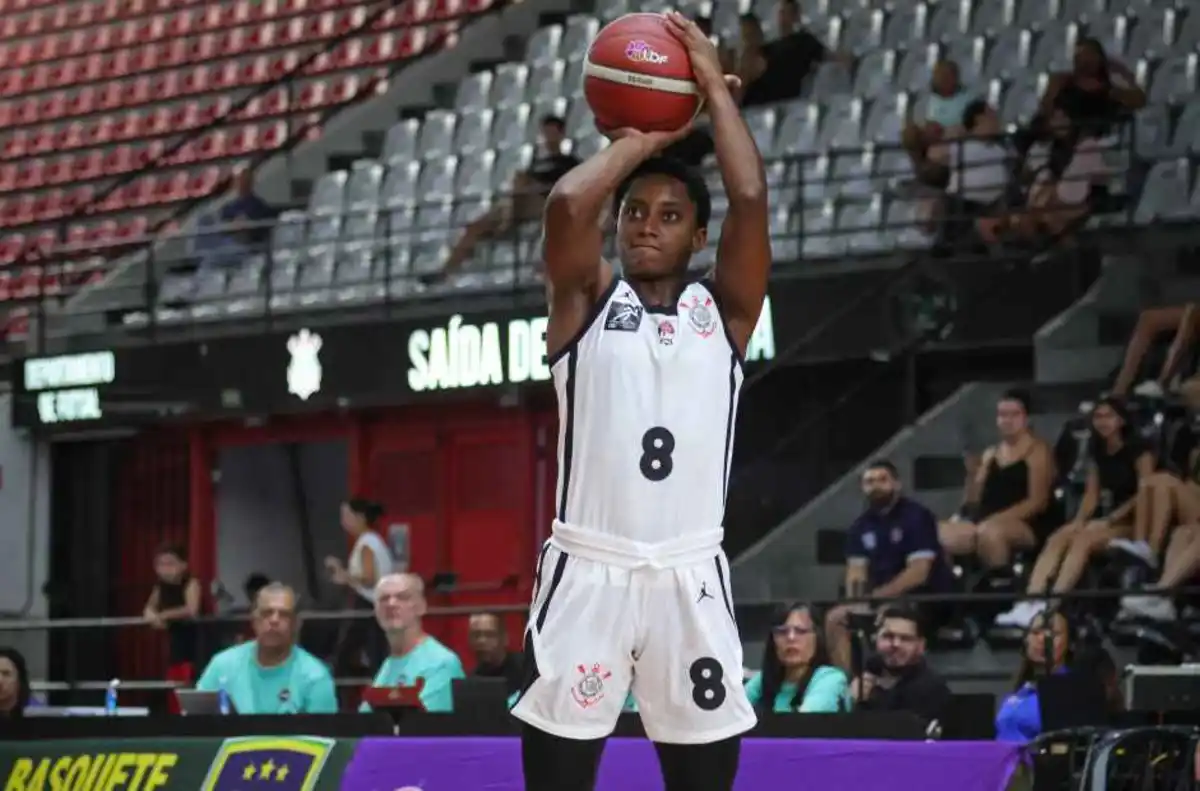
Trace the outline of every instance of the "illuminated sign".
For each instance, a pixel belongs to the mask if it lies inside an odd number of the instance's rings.
[[[461,315],[453,315],[445,326],[430,330],[418,329],[410,334],[408,342],[409,369],[407,379],[410,388],[415,392],[544,381],[550,380],[550,369],[545,363],[545,336],[548,318],[515,319],[507,322],[507,333],[502,343],[500,322],[465,323]]]
[[[97,420],[103,417],[99,387],[114,382],[116,374],[115,354],[109,350],[26,360],[23,367],[25,391],[36,393],[39,421],[44,424],[51,424]]]

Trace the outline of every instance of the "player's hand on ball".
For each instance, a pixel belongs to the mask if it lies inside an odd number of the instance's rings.
[[[612,130],[597,126],[599,132],[613,141],[629,138],[635,138],[645,141],[656,153],[685,137],[692,131],[692,124],[690,123],[676,130],[667,132],[645,132],[631,128],[623,128]]]
[[[713,91],[723,89],[734,91],[740,86],[740,79],[734,75],[726,75],[721,65],[719,51],[713,42],[703,33],[695,22],[677,11],[670,11],[665,14],[669,30],[687,49],[691,63],[695,80],[702,95],[708,97]]]

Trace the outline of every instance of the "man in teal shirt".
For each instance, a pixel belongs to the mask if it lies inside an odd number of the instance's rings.
[[[381,578],[375,586],[375,612],[377,621],[387,636],[390,654],[380,668],[372,683],[374,687],[416,686],[419,678],[423,684],[419,699],[428,712],[451,712],[453,708],[452,680],[466,678],[462,664],[456,653],[422,630],[422,618],[426,610],[422,579],[413,574],[390,574]],[[370,706],[364,702],[359,710],[370,711]]]
[[[224,687],[236,712],[240,714],[292,714],[337,713],[338,706],[333,678],[324,663],[295,644],[297,631],[296,596],[291,588],[280,583],[270,583],[259,591],[252,614],[252,623],[255,639],[225,650],[213,657],[196,685],[197,690],[216,691]]]

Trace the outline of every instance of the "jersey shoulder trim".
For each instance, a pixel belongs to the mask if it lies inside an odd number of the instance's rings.
[[[570,340],[560,349],[552,355],[547,355],[547,367],[552,367],[561,359],[575,349],[586,334],[596,322],[613,295],[622,278],[615,272],[610,283],[597,299],[580,328]]]
[[[716,305],[721,326],[725,338],[739,367],[744,369],[744,355],[734,340],[727,324],[725,311],[720,297],[715,286],[715,282],[709,276],[695,282],[703,287],[711,297]]]

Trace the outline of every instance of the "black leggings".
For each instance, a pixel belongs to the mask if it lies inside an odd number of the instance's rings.
[[[605,740],[572,740],[552,735],[525,724],[522,731],[522,756],[526,791],[593,791]],[[732,791],[738,767],[741,737],[737,736],[716,743],[689,745],[655,743],[666,791]]]

